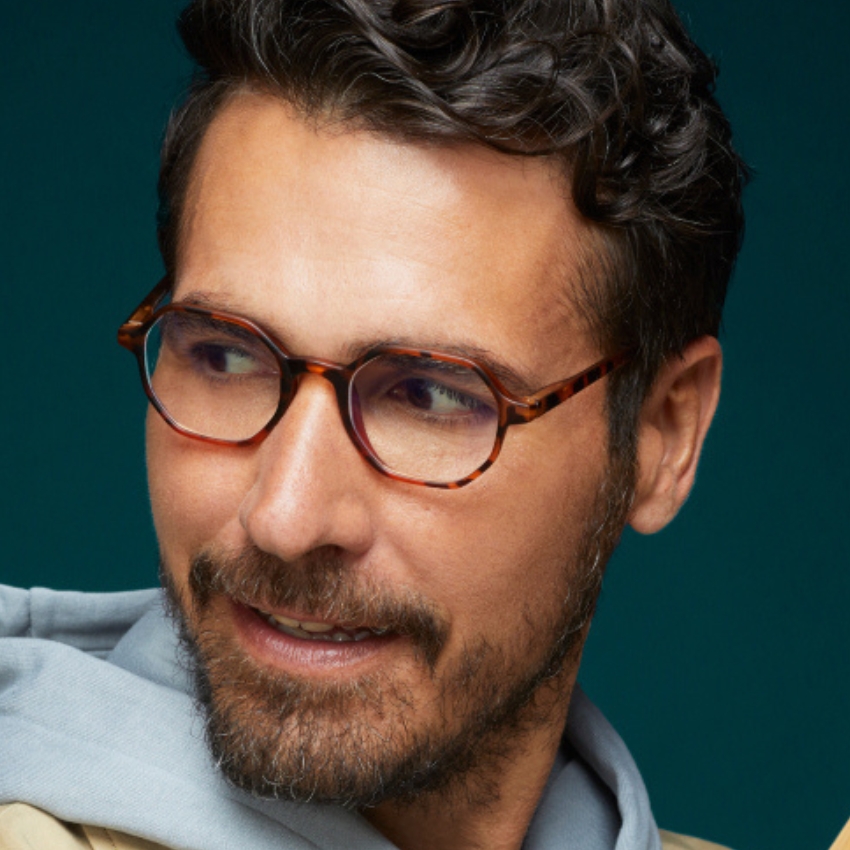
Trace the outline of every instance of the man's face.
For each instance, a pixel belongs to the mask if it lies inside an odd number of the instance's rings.
[[[164,573],[194,647],[214,750],[231,778],[254,791],[366,804],[442,786],[453,776],[485,776],[559,736],[601,567],[622,524],[629,489],[622,477],[607,470],[604,382],[534,422],[510,429],[498,462],[480,479],[460,491],[427,489],[383,477],[366,463],[346,436],[331,384],[308,374],[272,435],[257,447],[217,447],[180,436],[153,413],[148,418],[148,472]],[[313,129],[273,98],[244,94],[228,102],[208,131],[194,167],[182,223],[175,301],[191,301],[254,319],[294,354],[345,363],[382,342],[441,350],[474,349],[480,358],[513,370],[508,388],[524,394],[578,372],[606,353],[596,350],[567,298],[590,235],[563,196],[561,177],[547,163],[506,157],[473,147],[415,146],[391,142],[364,132]],[[289,621],[281,630],[270,623],[269,613]]]

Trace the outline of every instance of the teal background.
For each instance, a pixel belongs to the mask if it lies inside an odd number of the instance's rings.
[[[631,746],[649,786],[659,824],[747,850],[825,850],[850,814],[850,571],[848,567],[848,344],[847,170],[850,3],[827,0],[806,4],[752,0],[684,0],[679,4],[698,39],[721,63],[720,98],[734,121],[739,146],[758,172],[747,198],[748,238],[730,293],[724,338],[726,365],[724,395],[694,494],[673,527],[650,539],[629,533],[612,563],[581,679]],[[2,364],[0,528],[4,550],[0,581],[102,591],[148,585],[155,581],[156,554],[145,490],[142,421],[145,407],[131,358],[114,343],[115,328],[161,273],[153,232],[158,139],[170,105],[181,91],[188,68],[173,30],[175,0],[4,3],[0,43],[0,269]]]

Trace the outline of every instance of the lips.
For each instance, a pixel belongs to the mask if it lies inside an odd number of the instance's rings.
[[[348,627],[333,622],[299,619],[279,614],[272,613],[259,608],[252,608],[256,613],[275,629],[292,637],[308,641],[341,643],[348,642],[357,642],[370,638],[379,637],[388,633],[386,628]]]

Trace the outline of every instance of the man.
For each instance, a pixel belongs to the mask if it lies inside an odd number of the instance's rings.
[[[4,633],[0,709],[0,847],[577,848],[657,849],[662,845],[639,775],[621,741],[576,686],[577,669],[605,566],[625,523],[648,534],[670,522],[689,493],[719,392],[721,353],[716,337],[726,286],[741,239],[740,191],[746,175],[711,89],[715,73],[664,0],[611,2],[395,3],[196,0],[180,17],[180,31],[199,68],[191,93],[170,122],[161,158],[159,237],[167,274],[121,328],[118,340],[136,354],[151,406],[147,426],[149,478],[165,591],[97,596],[6,590],[0,600]],[[709,847],[703,842],[665,835],[667,847]]]

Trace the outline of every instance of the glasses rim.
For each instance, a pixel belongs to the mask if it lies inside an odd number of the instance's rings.
[[[162,304],[172,290],[170,276],[162,278],[118,329],[117,342],[135,355],[145,393],[154,408],[170,427],[183,436],[213,445],[244,447],[258,445],[269,435],[288,409],[300,375],[309,373],[326,377],[335,389],[340,414],[347,433],[360,454],[378,472],[392,479],[415,485],[443,489],[459,489],[474,481],[493,465],[500,453],[508,426],[532,422],[630,361],[634,354],[629,351],[601,359],[586,369],[567,378],[547,385],[528,396],[513,394],[488,367],[471,358],[430,349],[418,349],[394,346],[377,346],[366,351],[348,365],[320,359],[294,356],[271,334],[252,320],[228,312],[174,303]],[[498,423],[491,452],[477,468],[461,478],[449,482],[427,480],[404,475],[387,466],[375,452],[352,412],[351,385],[360,369],[373,360],[387,355],[436,360],[466,367],[477,373],[491,391],[498,405]],[[158,320],[169,313],[199,315],[234,324],[256,335],[273,353],[281,368],[281,374],[288,374],[294,379],[292,393],[281,392],[276,410],[268,422],[251,437],[237,440],[212,437],[192,430],[176,421],[157,396],[150,383],[145,360],[145,344],[148,333]]]

